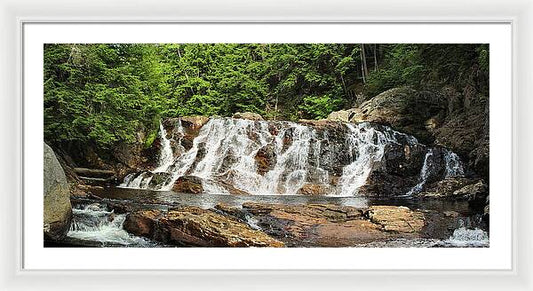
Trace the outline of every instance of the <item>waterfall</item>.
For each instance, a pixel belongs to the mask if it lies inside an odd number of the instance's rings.
[[[418,144],[416,138],[393,130],[385,126],[379,126],[368,123],[350,124],[335,124],[330,127],[316,127],[298,123],[283,121],[257,121],[228,118],[211,118],[199,131],[198,135],[192,140],[192,146],[187,150],[180,144],[185,135],[181,120],[177,121],[171,138],[167,133],[164,127],[160,124],[161,151],[157,168],[152,171],[129,174],[121,185],[122,187],[167,191],[171,190],[178,179],[184,176],[195,176],[200,178],[204,193],[221,194],[242,193],[265,195],[274,194],[298,194],[301,189],[310,189],[324,195],[343,196],[357,195],[361,187],[365,185],[370,174],[383,164],[388,145],[401,146]],[[463,174],[462,164],[457,156],[450,151],[446,151],[446,176],[455,176]],[[420,176],[420,181],[408,194],[421,190],[430,172],[428,168],[434,150],[429,150],[425,157]]]
[[[430,161],[433,156],[433,149],[429,149],[426,154],[425,156],[423,165],[421,171],[420,170],[419,182],[405,194],[408,196],[421,192],[425,184],[430,173]]]
[[[446,170],[445,176],[446,178],[453,177],[459,177],[464,176],[464,169],[461,161],[457,154],[454,153],[448,150],[445,150],[444,156],[445,160]]]
[[[489,237],[487,232],[481,229],[477,228],[470,229],[463,226],[454,230],[454,231],[450,238],[444,241],[444,243],[458,247],[485,247],[489,246]]]
[[[464,175],[464,169],[463,164],[458,155],[447,149],[443,149],[443,155],[444,159],[445,171],[444,178],[463,177]],[[434,153],[435,149],[431,148],[427,152],[425,156],[423,165],[420,172],[419,177],[418,183],[406,193],[406,196],[410,196],[417,193],[421,192],[429,177],[432,173],[433,164],[435,163],[434,158]]]
[[[161,172],[166,172],[169,167],[173,164],[174,160],[173,152],[170,141],[167,137],[167,133],[162,123],[160,122],[159,130],[159,134],[161,141],[161,149],[160,153],[158,167],[152,172],[156,173]],[[179,121],[178,128],[179,133],[183,134],[183,129],[181,125],[181,121]]]
[[[73,213],[73,217],[67,237],[89,241],[97,241],[104,244],[142,247],[155,246],[155,243],[149,241],[143,238],[134,236],[130,234],[123,229],[123,224],[127,214],[116,214],[112,211],[108,211],[105,207],[99,204],[95,203],[72,209]]]
[[[126,188],[132,188],[136,189],[140,188],[145,189],[149,188],[150,183],[153,178],[153,173],[164,173],[168,171],[170,166],[172,166],[174,162],[174,155],[170,140],[168,139],[166,130],[160,120],[159,129],[159,136],[161,143],[161,148],[159,156],[157,168],[152,171],[144,173],[133,173],[129,174],[125,177],[123,182],[118,186]],[[184,132],[183,127],[179,119],[177,127],[177,133],[180,139],[184,136]],[[178,149],[183,150],[183,148],[180,144]]]

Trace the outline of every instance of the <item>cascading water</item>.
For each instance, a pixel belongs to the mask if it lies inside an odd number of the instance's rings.
[[[353,162],[345,167],[339,183],[340,184],[339,195],[353,195],[357,194],[358,189],[366,183],[367,179],[373,168],[374,163],[381,161],[384,155],[386,144],[398,144],[397,136],[403,134],[387,129],[383,131],[379,131],[372,127],[367,123],[361,123],[356,125],[346,124],[349,129],[349,133],[347,136],[348,152]],[[407,138],[407,142],[411,145],[417,143],[416,138]]]
[[[70,229],[66,236],[68,237],[84,241],[96,241],[106,245],[116,245],[125,246],[146,247],[155,246],[156,244],[143,238],[134,236],[126,232],[122,227],[127,214],[117,214],[107,210],[103,205],[96,204],[82,205],[78,208],[73,208],[73,217]]]
[[[173,150],[171,145],[171,141],[167,138],[167,133],[161,121],[160,123],[159,130],[159,137],[161,141],[161,149],[158,162],[158,166],[152,171],[138,174],[134,173],[127,175],[124,179],[123,183],[118,186],[126,188],[132,188],[136,189],[141,188],[147,189],[149,187],[150,183],[153,178],[154,173],[166,173],[173,164],[175,160]],[[177,133],[180,140],[184,135],[183,126],[182,128],[181,120],[179,120],[177,126]],[[179,144],[179,150],[183,152],[183,147]]]
[[[432,173],[436,163],[435,158],[435,149],[431,148],[427,152],[424,159],[424,162],[419,175],[419,182],[405,194],[409,196],[418,193],[422,191],[429,177]],[[454,153],[446,149],[443,149],[443,154],[445,170],[444,178],[463,177],[464,175],[464,171],[463,164],[457,154]]]
[[[448,150],[445,150],[444,156],[445,160],[446,170],[445,176],[446,178],[453,177],[459,177],[464,176],[464,169],[461,161],[457,154],[454,153]]]
[[[170,140],[167,137],[167,133],[162,123],[160,121],[160,129],[159,133],[161,141],[161,153],[159,157],[159,161],[158,166],[155,170],[153,170],[154,173],[163,172],[167,171],[169,167],[173,164],[174,160],[173,150],[172,149]],[[183,134],[183,130],[181,125],[181,121],[179,121],[178,130],[179,133]]]
[[[413,137],[393,130],[387,127],[373,125],[369,123],[349,124],[339,124],[335,129],[319,128],[297,123],[281,121],[256,121],[228,118],[211,118],[200,130],[187,151],[180,143],[185,133],[179,119],[170,140],[162,123],[160,127],[161,151],[157,168],[153,171],[131,174],[126,177],[121,187],[169,191],[180,177],[188,175],[201,178],[204,193],[228,194],[235,190],[253,194],[297,194],[306,184],[323,191],[325,195],[342,196],[356,196],[361,186],[365,185],[370,174],[383,161],[387,146],[392,145],[410,146],[418,145],[418,141]],[[462,175],[464,171],[458,156],[446,150],[446,177]],[[430,172],[428,168],[432,150],[427,152],[421,172],[419,183],[409,191],[409,195],[422,189]],[[172,145],[181,148],[173,151]],[[260,171],[258,162],[262,162]]]
[[[426,154],[425,156],[423,165],[420,174],[419,183],[409,190],[409,192],[405,195],[410,196],[421,191],[422,191],[423,187],[425,184],[430,173],[430,163],[431,159],[433,156],[433,149],[429,149]]]

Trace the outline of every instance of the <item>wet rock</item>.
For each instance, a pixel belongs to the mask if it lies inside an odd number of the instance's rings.
[[[69,229],[72,217],[72,210],[70,200],[70,191],[65,174],[53,150],[46,144],[44,144],[44,175],[43,192],[44,196],[43,223],[44,234],[45,240],[51,240],[56,241],[64,238]]]
[[[225,203],[218,203],[214,208],[222,213],[233,217],[238,219],[242,221],[246,221],[246,214],[243,210],[243,209],[239,207],[231,206]]]
[[[161,172],[157,172],[159,173],[154,173],[152,174],[152,178],[150,181],[149,186],[153,189],[158,185],[160,185],[169,180],[169,178],[170,180],[172,175],[171,173]]]
[[[230,178],[226,176],[225,180],[222,176],[221,179],[217,179],[213,182],[217,184],[219,186],[223,188],[228,192],[233,195],[249,195],[251,194],[247,192],[242,190],[235,187],[231,181],[231,178]],[[227,174],[231,177],[231,171]]]
[[[256,224],[269,234],[283,241],[289,246],[314,246],[333,247],[352,246],[377,240],[399,237],[410,237],[419,235],[419,233],[411,232],[396,232],[385,230],[383,226],[369,220],[363,216],[363,211],[352,207],[327,204],[293,205],[274,204],[245,202],[242,209],[251,215],[257,222]]]
[[[125,230],[131,233],[136,235],[150,238],[154,236],[155,229],[159,219],[163,216],[160,210],[147,210],[135,212],[128,214],[124,222],[123,226]]]
[[[442,126],[433,131],[436,138],[436,142],[449,148],[464,158],[468,160],[468,165],[472,168],[487,181],[489,177],[489,118],[488,109],[489,103],[486,98],[480,98],[476,103],[467,110],[461,110],[454,112],[448,116]]]
[[[160,213],[155,214],[151,211],[142,211],[131,214],[131,222],[126,230],[132,232],[133,234],[140,235],[168,244],[183,246],[212,247],[284,247],[283,243],[260,231],[252,229],[247,225],[233,218],[222,215],[210,210],[205,210],[197,207],[187,206],[175,209],[161,215]]]
[[[209,117],[203,116],[182,116],[184,117],[166,119],[163,123],[164,126],[167,131],[168,138],[171,140],[171,143],[175,156],[179,156],[185,151],[189,150],[193,145],[193,141],[198,135],[202,127],[209,121]],[[178,131],[180,123],[181,125],[181,129],[183,132]]]
[[[464,200],[468,201],[472,205],[479,205],[484,206],[487,200],[488,194],[488,186],[482,179],[477,182],[463,187],[453,192],[452,197],[455,200]]]
[[[382,226],[384,231],[403,233],[416,233],[421,231],[425,225],[424,215],[421,212],[413,211],[406,207],[390,206],[371,206],[364,214],[369,218],[371,222]]]
[[[322,184],[311,184],[307,183],[302,186],[297,192],[298,194],[309,195],[324,195],[329,193],[330,189],[331,188],[326,185]]]
[[[248,112],[240,113],[242,112],[238,112],[233,115],[233,118],[241,119],[245,119],[255,121],[259,121],[264,120],[262,116],[261,115],[256,113]]]
[[[417,197],[428,199],[434,199],[438,198],[442,199],[462,201],[477,201],[483,204],[488,194],[488,188],[483,180],[479,180],[461,177],[451,177],[429,184],[423,192],[416,194]]]
[[[314,120],[300,119],[298,123],[306,125],[311,126],[318,129],[327,129],[329,130],[338,127],[343,127],[343,125],[341,122],[329,120],[327,119],[318,120]]]
[[[490,200],[488,195],[486,198],[486,204],[483,210],[482,220],[489,224],[490,210]]]
[[[183,176],[179,178],[178,178],[175,183],[172,189],[174,191],[180,193],[186,193],[199,194],[203,192],[204,191],[201,178],[194,176]]]
[[[260,149],[259,150],[254,158],[255,158],[256,163],[257,167],[257,172],[261,175],[263,175],[274,168],[276,159],[275,146],[273,143],[269,143]]]

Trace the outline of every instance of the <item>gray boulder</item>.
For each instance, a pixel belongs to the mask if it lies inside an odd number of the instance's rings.
[[[70,195],[69,186],[64,172],[53,150],[46,144],[44,144],[44,194],[44,216],[43,227],[45,240],[61,240],[65,236],[69,229],[72,216],[72,210],[70,200]]]

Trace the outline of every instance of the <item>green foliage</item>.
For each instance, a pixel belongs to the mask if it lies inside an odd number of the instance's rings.
[[[320,119],[325,118],[338,107],[342,100],[338,99],[333,99],[331,96],[326,95],[322,96],[307,96],[303,98],[304,103],[299,108],[305,112],[306,112],[309,117],[313,119]]]
[[[88,143],[103,149],[111,148],[118,143],[137,141],[139,131],[147,132],[144,144],[149,147],[157,136],[159,118],[183,116],[196,114],[230,116],[236,112],[251,111],[273,119],[295,120],[300,118],[315,119],[323,118],[333,111],[354,105],[356,94],[360,94],[363,81],[363,45],[357,44],[46,44],[44,51],[44,84],[45,140],[52,143],[84,146]],[[451,84],[459,88],[467,83],[483,83],[470,77],[476,64],[481,76],[488,75],[489,45],[463,45],[382,44],[378,45],[364,45],[369,74],[364,85],[364,93],[370,97],[395,86],[426,86]]]
[[[371,73],[365,86],[365,91],[368,96],[373,96],[391,88],[402,86],[411,86],[415,88],[424,89],[438,88],[445,85],[450,85],[459,91],[463,90],[472,79],[479,79],[474,82],[479,92],[488,93],[489,47],[485,44],[397,44],[395,45],[386,45],[382,47],[385,53],[381,68]]]

